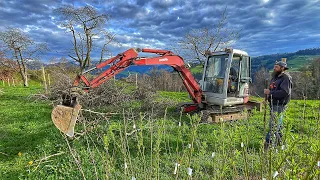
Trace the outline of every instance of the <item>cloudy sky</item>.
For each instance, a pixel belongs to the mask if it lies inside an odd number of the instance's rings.
[[[76,1],[64,0],[60,1],[56,0],[18,0],[14,1],[6,0],[0,0],[0,31],[4,31],[6,27],[20,28],[31,36],[36,42],[47,42],[51,51],[45,57],[45,59],[56,57],[66,56],[66,50],[71,49],[71,36],[65,30],[61,28],[56,20],[56,15],[53,10],[64,5],[71,5],[77,7],[88,5],[97,8],[99,12],[111,15],[111,19],[105,26],[106,29],[115,33],[118,44],[113,44],[110,48],[114,54],[121,52],[126,49],[132,47],[143,47],[168,49],[176,42],[183,37],[185,33],[193,29],[205,27],[214,27],[218,22],[225,7],[227,7],[228,27],[239,30],[240,34],[240,38],[232,46],[246,51],[252,56],[285,52],[294,52],[301,49],[320,47],[320,0],[241,0],[237,1],[233,0],[132,0],[125,1],[121,0],[110,0],[102,1],[98,0]]]

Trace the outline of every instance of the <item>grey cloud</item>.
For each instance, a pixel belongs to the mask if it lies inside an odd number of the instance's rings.
[[[160,10],[161,11],[166,10],[170,8],[177,3],[179,3],[173,0],[155,0],[151,2],[151,7],[156,10]]]
[[[53,52],[60,52],[58,53],[51,53],[50,56],[60,54],[65,56],[71,45],[70,35],[57,27],[57,23],[50,18],[57,16],[52,10],[63,5],[72,5],[77,7],[87,5],[95,6],[102,13],[110,14],[112,18],[105,28],[110,30],[117,34],[117,40],[122,46],[118,44],[112,44],[109,49],[115,54],[126,49],[128,46],[145,45],[151,47],[166,48],[183,37],[185,33],[193,29],[205,27],[213,27],[218,23],[225,8],[227,7],[228,21],[227,27],[233,29],[240,30],[240,39],[236,42],[234,46],[246,50],[253,55],[283,52],[290,52],[305,48],[319,46],[320,37],[316,35],[320,27],[318,11],[320,13],[320,2],[304,0],[271,0],[265,4],[262,0],[239,1],[225,0],[201,0],[197,1],[193,0],[186,1],[180,0],[137,0],[133,1],[119,0],[112,0],[108,1],[98,0],[81,0],[77,1],[69,0],[58,1],[41,0],[27,1],[0,1],[0,15],[1,31],[7,26],[19,27],[23,29],[29,28],[29,33],[36,41],[48,43]]]
[[[147,0],[136,0],[137,5],[142,6],[146,5],[149,1]]]

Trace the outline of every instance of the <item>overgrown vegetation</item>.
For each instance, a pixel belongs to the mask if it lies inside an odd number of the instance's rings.
[[[268,152],[263,152],[263,113],[256,112],[248,119],[230,123],[210,124],[199,122],[200,118],[196,115],[190,116],[181,115],[175,112],[172,103],[184,101],[188,98],[186,93],[164,92],[157,92],[155,101],[171,102],[167,108],[162,110],[162,114],[152,113],[158,109],[157,104],[150,105],[149,110],[139,111],[144,102],[137,102],[135,106],[133,100],[128,107],[125,102],[120,103],[122,108],[115,114],[109,115],[115,104],[86,111],[82,111],[80,120],[76,128],[77,135],[72,139],[66,137],[59,133],[50,120],[50,114],[51,110],[50,101],[38,101],[30,94],[38,94],[41,88],[2,87],[0,117],[1,124],[0,159],[0,179],[63,179],[67,177],[71,179],[195,179],[270,179],[274,178],[283,179],[319,179],[320,170],[317,166],[320,156],[320,143],[318,139],[320,127],[319,122],[319,102],[311,100],[302,101],[292,100],[285,116],[284,143],[279,146],[272,148]]]

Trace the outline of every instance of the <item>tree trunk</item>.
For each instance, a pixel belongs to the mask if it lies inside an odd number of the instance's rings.
[[[19,67],[19,71],[21,75],[24,85],[24,87],[28,87],[29,86],[28,84],[27,69],[26,65],[23,58],[22,57],[22,51],[21,53],[20,49],[15,49],[15,53],[14,55],[18,63]],[[19,53],[20,59],[19,61],[18,53]]]
[[[45,93],[48,94],[48,91],[46,77],[44,67],[42,66],[43,79],[44,85]]]
[[[29,87],[28,82],[28,78],[26,73],[25,75],[24,73],[23,78],[24,87]]]

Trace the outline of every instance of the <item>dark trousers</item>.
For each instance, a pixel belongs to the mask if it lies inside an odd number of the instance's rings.
[[[275,144],[280,144],[281,142],[282,136],[281,129],[282,131],[283,121],[283,112],[285,111],[286,107],[285,105],[272,105],[271,103],[270,108],[270,114],[269,127],[269,131],[266,136],[266,144],[268,148],[273,142],[272,140],[275,139]],[[274,137],[276,138],[272,138],[272,136]]]

